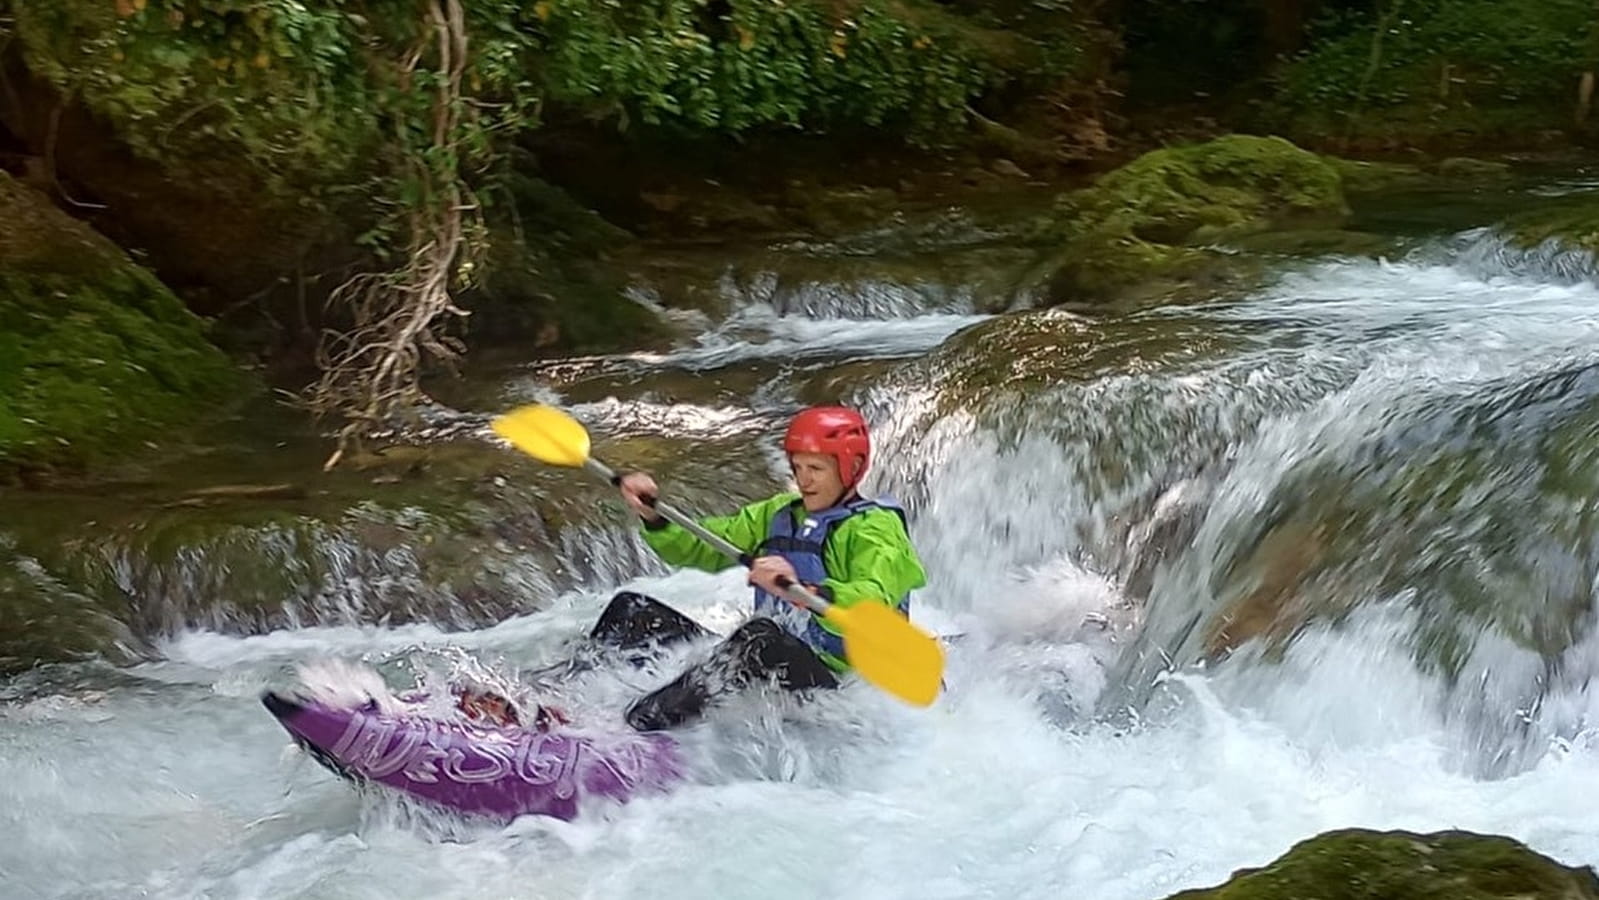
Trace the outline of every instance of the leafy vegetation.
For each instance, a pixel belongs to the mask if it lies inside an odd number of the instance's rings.
[[[513,151],[554,121],[668,155],[705,142],[804,134],[887,136],[921,148],[954,147],[973,138],[1032,169],[1031,157],[1051,166],[1063,121],[1119,91],[1142,102],[1225,97],[1218,110],[1262,100],[1282,131],[1304,138],[1532,133],[1571,122],[1578,86],[1599,60],[1599,25],[1587,0],[1154,0],[1136,5],[1064,0],[0,0],[0,53],[60,93],[42,155],[51,157],[62,107],[87,109],[131,152],[180,180],[237,182],[215,196],[259,196],[353,222],[369,271],[317,290],[330,296],[318,358],[324,375],[302,395],[309,407],[344,420],[346,438],[386,425],[418,395],[421,373],[460,357],[463,303],[485,300],[497,306],[492,332],[525,324],[545,340],[568,343],[649,331],[649,322],[581,258],[599,245],[518,226],[541,217],[528,209],[527,179],[549,177]],[[1118,173],[1061,215],[1072,234],[1051,276],[1066,293],[1113,294],[1129,273],[1205,263],[1194,244],[1333,209],[1337,175],[1242,141],[1210,148],[1216,159],[1159,157]],[[1106,61],[1118,44],[1127,47],[1118,76],[1132,85],[1106,83]],[[1008,109],[1047,133],[1042,139],[1002,122]],[[1083,146],[1107,145],[1095,111]],[[561,195],[560,186],[544,182],[535,205]]]
[[[1309,51],[1283,71],[1276,101],[1283,113],[1304,131],[1320,134],[1386,131],[1420,136],[1453,130],[1483,133],[1525,132],[1570,124],[1582,72],[1593,70],[1599,45],[1594,44],[1599,21],[1594,5],[1583,0],[1383,0],[1370,8],[1336,9],[1316,22]]]
[[[373,198],[372,224],[363,241],[387,268],[358,276],[333,291],[338,331],[324,339],[317,355],[324,374],[305,394],[312,410],[344,419],[341,443],[379,427],[419,395],[418,375],[430,363],[451,363],[463,349],[451,326],[464,312],[454,298],[472,283],[487,238],[482,209],[505,173],[504,152],[538,124],[546,103],[630,129],[636,125],[695,134],[739,134],[765,127],[818,131],[885,127],[920,145],[954,143],[977,96],[1016,78],[1056,75],[1072,62],[1071,41],[987,29],[929,0],[402,0],[10,0],[23,61],[32,72],[106,121],[133,152],[180,170],[194,160],[236,159],[271,188],[287,195],[358,192]]]

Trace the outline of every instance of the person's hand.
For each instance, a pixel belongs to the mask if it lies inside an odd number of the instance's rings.
[[[653,522],[662,518],[646,500],[653,501],[658,494],[658,487],[651,476],[642,472],[632,472],[622,476],[618,486],[623,499],[632,510],[643,519]]]
[[[785,597],[783,590],[778,584],[779,578],[785,578],[790,582],[797,582],[796,573],[789,561],[779,556],[763,556],[754,560],[751,565],[748,579],[749,583],[779,597]]]

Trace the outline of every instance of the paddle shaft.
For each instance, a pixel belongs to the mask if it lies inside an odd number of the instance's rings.
[[[719,551],[748,568],[753,565],[753,558],[736,546],[707,530],[692,519],[659,498],[646,498],[645,502],[667,519],[684,528]],[[778,584],[787,598],[802,605],[818,615],[825,615],[831,605],[801,585],[781,576]],[[613,484],[620,486],[621,476],[608,466],[590,456],[584,460],[584,467]]]

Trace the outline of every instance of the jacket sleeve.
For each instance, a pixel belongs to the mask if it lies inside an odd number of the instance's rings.
[[[659,527],[643,525],[645,542],[669,565],[694,568],[710,572],[716,572],[738,564],[679,525],[668,522]],[[781,495],[743,507],[731,516],[703,518],[697,521],[709,531],[736,546],[746,553],[753,553],[768,533],[772,518],[798,495]]]
[[[839,575],[823,580],[822,593],[839,606],[846,608],[863,600],[874,600],[894,607],[912,590],[925,586],[926,574],[899,515],[891,510],[875,510],[854,518],[830,540],[827,555],[828,571]]]

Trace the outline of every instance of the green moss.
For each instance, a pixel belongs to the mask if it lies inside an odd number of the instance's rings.
[[[1460,832],[1421,834],[1398,831],[1381,832],[1352,829],[1327,833],[1298,844],[1269,867],[1241,871],[1221,887],[1177,893],[1167,900],[1273,900],[1290,897],[1324,900],[1522,900],[1528,898],[1583,900],[1599,897],[1599,880],[1590,867],[1568,868],[1509,838]]]
[[[1401,164],[1352,160],[1331,156],[1322,157],[1339,171],[1345,194],[1372,193],[1416,184],[1431,183],[1433,179],[1417,167]]]
[[[1525,248],[1535,247],[1547,240],[1556,240],[1570,247],[1582,249],[1599,257],[1599,200],[1589,196],[1554,202],[1510,217],[1503,225],[1513,244]]]
[[[0,221],[29,224],[25,227],[0,229],[0,397],[0,464],[80,463],[124,453],[131,444],[192,418],[203,405],[236,389],[243,381],[224,355],[206,340],[203,324],[148,272],[129,262],[85,227],[54,210],[43,198],[0,175]]]
[[[76,660],[98,655],[118,663],[132,661],[127,649],[138,644],[131,631],[118,620],[116,613],[99,608],[94,597],[72,589],[43,569],[36,560],[20,552],[9,537],[0,533],[0,678],[49,662]]]
[[[535,177],[512,175],[504,184],[509,201],[494,208],[481,272],[464,301],[474,312],[468,326],[474,339],[486,343],[526,340],[530,335],[541,344],[583,351],[609,349],[637,342],[660,330],[652,311],[626,298],[624,277],[605,258],[628,242],[630,235],[574,201],[567,193]]]
[[[1200,144],[1157,150],[1109,174],[1088,190],[1069,196],[1067,206],[1070,225],[1111,228],[1143,239],[1171,244],[1259,230],[1308,217],[1319,221],[1346,215],[1340,171],[1323,157],[1301,149],[1280,138],[1233,135]]]
[[[1053,300],[1103,300],[1152,277],[1191,275],[1215,261],[1212,254],[1195,246],[1273,229],[1329,227],[1348,217],[1341,169],[1328,160],[1279,138],[1232,135],[1205,143],[1156,150],[1106,175],[1091,187],[1065,195],[1044,231],[1046,238],[1061,243],[1035,274]]]

